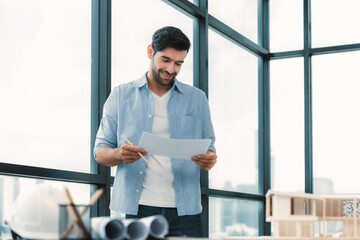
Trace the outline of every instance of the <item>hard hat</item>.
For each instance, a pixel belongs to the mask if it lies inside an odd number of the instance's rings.
[[[31,188],[20,192],[13,205],[9,222],[11,230],[22,238],[31,239],[59,239],[59,204],[66,204],[67,202],[65,195],[63,192],[46,184],[39,184]]]

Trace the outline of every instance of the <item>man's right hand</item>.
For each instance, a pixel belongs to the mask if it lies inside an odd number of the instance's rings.
[[[140,159],[141,157],[139,153],[140,153],[144,156],[146,156],[148,153],[143,149],[137,146],[137,145],[133,143],[131,144],[125,144],[120,147],[120,151],[119,153],[123,162],[127,164],[134,162]]]
[[[95,158],[98,163],[105,166],[109,167],[113,167],[118,165],[124,162],[124,163],[128,164],[137,161],[140,157],[139,153],[140,153],[144,156],[148,154],[144,149],[140,148],[135,144],[125,144],[120,147],[116,148],[113,148],[105,146],[104,146],[97,149]]]

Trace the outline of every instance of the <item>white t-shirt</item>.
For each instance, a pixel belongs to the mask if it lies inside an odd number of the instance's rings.
[[[149,155],[146,169],[144,177],[143,185],[139,203],[142,205],[161,207],[176,207],[174,185],[173,187],[174,178],[171,161],[169,157],[154,155]],[[170,137],[169,125],[167,109],[167,105],[171,92],[170,90],[160,97],[153,92],[154,104],[153,135],[155,134],[166,137]]]

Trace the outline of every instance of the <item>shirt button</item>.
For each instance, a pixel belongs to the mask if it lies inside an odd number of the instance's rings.
[[[139,192],[138,188],[136,191],[137,192]]]
[[[140,175],[141,174],[144,172],[140,171]]]
[[[153,116],[150,114],[147,116],[150,118]]]

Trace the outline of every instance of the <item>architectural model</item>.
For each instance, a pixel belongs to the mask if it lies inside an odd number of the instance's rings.
[[[288,193],[269,190],[266,196],[266,221],[273,223],[273,238],[299,239],[360,239],[360,195],[321,195],[301,193]]]
[[[269,190],[266,196],[266,221],[272,223],[272,236],[244,237],[235,237],[221,238],[221,240],[234,239],[241,240],[298,240],[327,239],[346,240],[353,239],[360,240],[360,195],[323,195],[303,193],[292,193]],[[180,238],[172,237],[167,240],[185,240],[185,238]],[[186,238],[186,240],[194,240],[197,238]],[[220,240],[215,238],[213,240]]]

